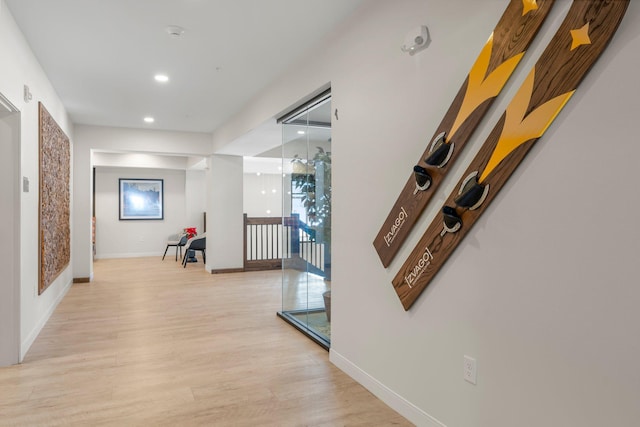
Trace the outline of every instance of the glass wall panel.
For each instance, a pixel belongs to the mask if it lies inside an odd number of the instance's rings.
[[[283,228],[284,232],[283,241],[289,242],[289,253],[283,259],[282,305],[281,316],[325,347],[330,345],[331,255],[331,108],[330,95],[326,94],[283,121],[282,132],[283,142],[282,146],[283,168],[285,172],[283,195]]]

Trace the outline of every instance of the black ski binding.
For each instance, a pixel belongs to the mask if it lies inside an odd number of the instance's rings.
[[[461,186],[458,197],[455,200],[456,205],[462,208],[467,208],[470,210],[476,210],[484,201],[488,193],[489,185],[482,185],[477,182],[477,176],[478,172],[474,171],[470,175],[466,177]]]
[[[448,162],[451,157],[454,148],[454,144],[446,141],[446,132],[443,132],[436,136],[429,149],[429,156],[424,160],[428,165],[440,168],[444,167]]]
[[[461,228],[462,224],[462,220],[458,213],[457,213],[455,208],[448,206],[444,206],[442,210],[443,213],[444,231],[451,233],[455,233]]]
[[[413,194],[415,194],[419,191],[423,191],[428,189],[430,187],[432,180],[431,176],[426,169],[418,165],[415,165],[413,171],[414,169],[414,174],[416,181],[416,188]]]

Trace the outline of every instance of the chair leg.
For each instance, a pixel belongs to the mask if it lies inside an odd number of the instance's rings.
[[[188,251],[186,251],[182,260],[183,269],[184,268],[186,268],[187,259]]]
[[[204,249],[202,251],[203,259],[203,263],[207,264],[206,263],[206,253]]]
[[[168,249],[169,245],[167,245],[164,252],[162,259],[163,261],[165,257]]]

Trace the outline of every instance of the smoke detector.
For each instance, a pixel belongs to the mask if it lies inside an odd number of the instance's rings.
[[[171,38],[178,38],[183,35],[185,31],[182,27],[175,25],[170,25],[165,28],[165,30]]]

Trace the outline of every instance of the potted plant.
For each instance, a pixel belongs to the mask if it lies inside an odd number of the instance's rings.
[[[188,228],[184,228],[183,232],[185,233],[187,240],[187,241],[193,237],[197,236],[197,231],[196,227],[186,227]],[[187,254],[187,262],[197,262],[197,259],[195,255],[195,251],[193,250],[189,250]]]
[[[197,235],[197,228],[195,227],[188,227],[183,230],[187,237],[187,239],[189,239]]]
[[[301,158],[296,154],[292,160],[294,172],[292,175],[292,184],[303,194],[302,200],[310,226],[316,230],[316,236],[321,238],[321,242],[329,246],[331,242],[331,152],[326,152],[321,147],[317,147],[317,152],[310,161]],[[304,171],[301,173],[296,173],[296,171]]]
[[[326,281],[331,282],[331,197],[332,193],[331,180],[332,165],[331,160],[331,152],[326,151],[321,147],[317,147],[317,151],[311,160],[301,158],[296,154],[292,160],[293,166],[292,185],[302,193],[302,200],[309,225],[316,232],[316,242],[324,244],[324,272]],[[329,290],[323,294],[327,318],[330,322],[331,291]]]

